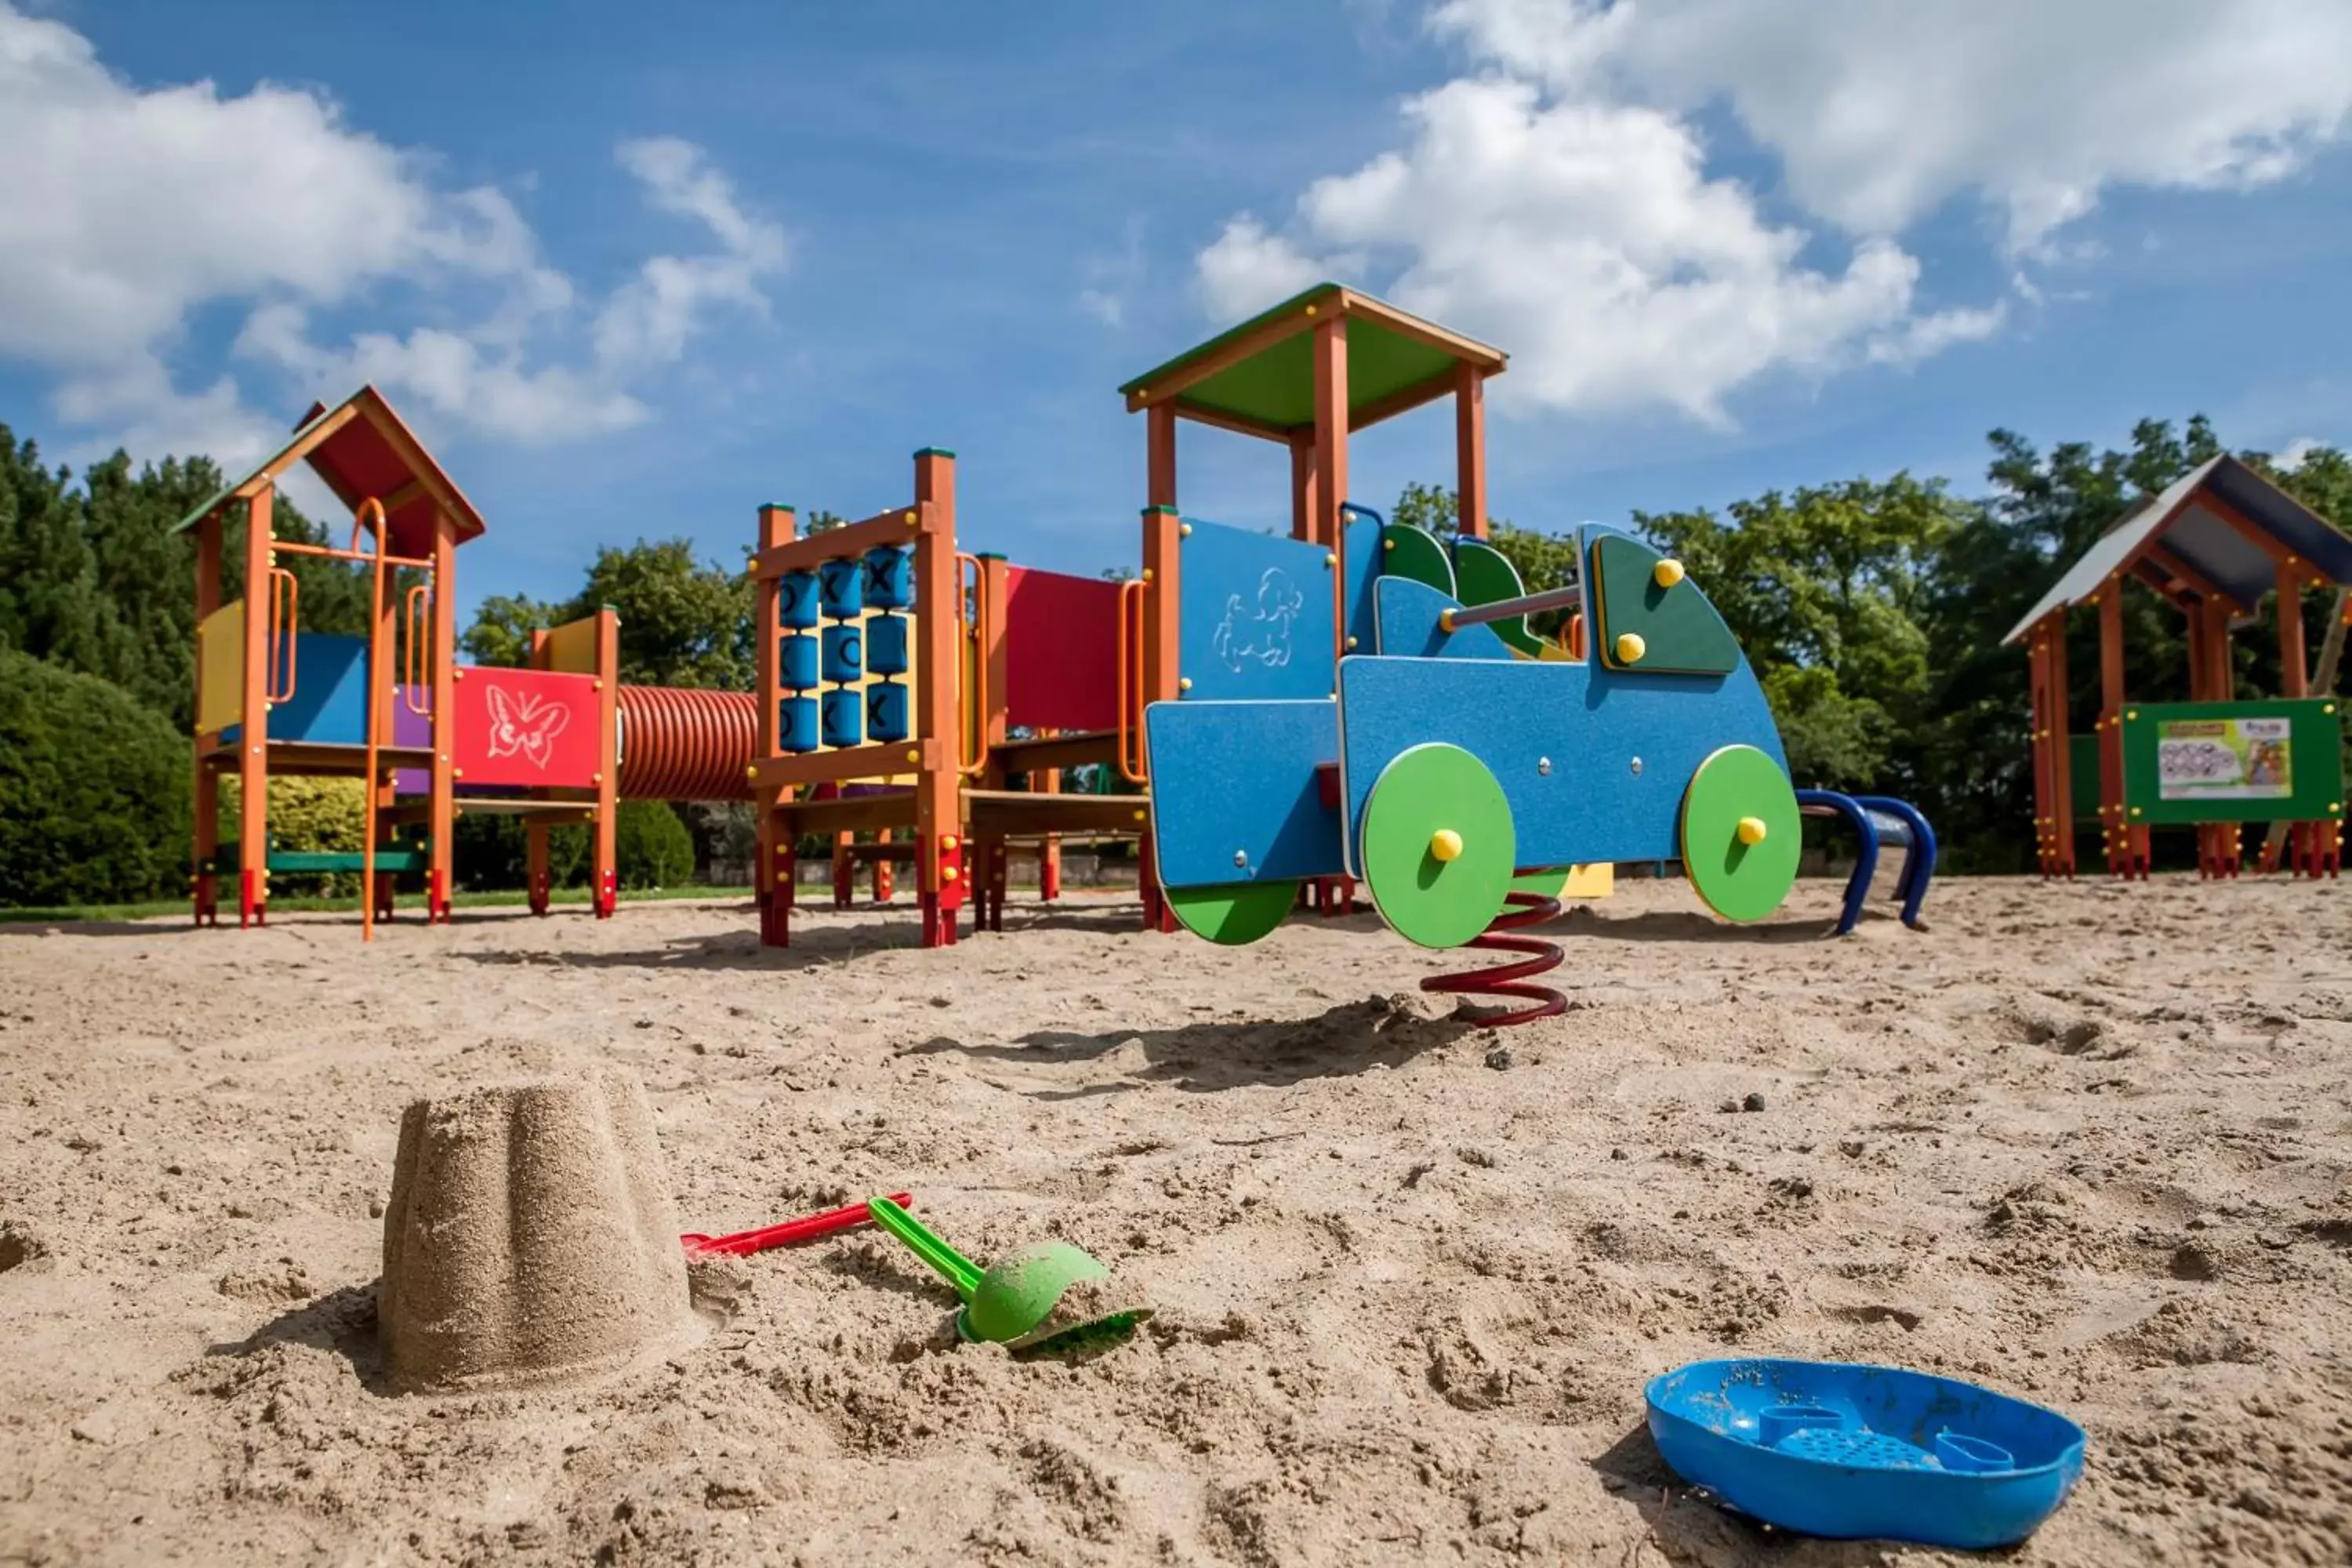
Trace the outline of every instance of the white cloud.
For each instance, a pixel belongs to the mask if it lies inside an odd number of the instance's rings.
[[[2352,115],[2352,5],[2341,0],[1442,0],[1426,17],[1431,31],[1465,47],[1474,71],[1406,101],[1401,144],[1353,172],[1314,182],[1284,223],[1237,214],[1195,261],[1210,312],[1228,320],[1327,276],[1353,281],[1514,350],[1512,374],[1496,385],[1498,405],[1586,412],[1665,405],[1720,424],[1731,392],[1778,369],[1822,375],[1855,363],[1909,364],[2000,331],[2006,302],[1927,310],[1905,230],[1954,198],[1974,195],[1994,211],[2019,297],[2028,304],[2069,294],[2036,289],[2022,263],[2088,265],[2097,247],[2061,232],[2116,184],[2242,189],[2286,177]],[[1782,165],[1787,200],[1843,233],[1837,256],[1801,222],[1769,218],[1755,189],[1709,171],[1696,116],[1720,104]]]
[[[2332,448],[2333,444],[2308,436],[2292,440],[2275,459],[2279,467],[2287,470],[2299,469],[2314,453]]]
[[[436,188],[425,159],[346,125],[337,105],[311,92],[268,84],[226,98],[209,82],[142,89],[112,74],[80,34],[0,1],[0,355],[48,372],[55,411],[105,447],[120,441],[142,453],[207,451],[231,465],[266,451],[309,397],[340,398],[363,379],[482,433],[526,442],[605,432],[646,418],[641,382],[678,357],[714,309],[766,311],[761,283],[787,259],[782,230],[748,215],[697,148],[671,139],[623,142],[617,156],[654,209],[690,220],[712,237],[708,253],[656,256],[585,317],[572,280],[547,261],[531,226],[500,190]],[[248,308],[236,358],[278,374],[255,412],[231,374],[184,391],[169,370],[199,309]],[[404,300],[430,299],[479,307],[470,323],[356,331],[338,342],[313,341],[312,324],[330,311],[395,316]],[[580,343],[572,363],[548,361],[549,344]]]
[[[1125,324],[1127,300],[1148,283],[1150,271],[1142,216],[1130,213],[1123,226],[1121,243],[1116,253],[1082,255],[1078,265],[1082,285],[1076,298],[1078,309],[1105,326],[1117,330]]]
[[[2277,181],[2301,166],[2316,145],[2342,134],[2352,110],[2352,6],[2342,0],[1446,0],[1432,16],[1434,30],[1465,42],[1475,58],[1567,94],[1607,93],[1680,110],[1726,100],[1748,133],[1781,156],[1793,198],[1856,234],[1894,234],[1952,197],[1978,194],[2001,215],[2006,246],[2025,252],[2094,208],[2105,187],[2242,188]]]
[[[1515,362],[1495,395],[1508,403],[1580,412],[1664,404],[1710,424],[1725,424],[1724,395],[1775,365],[1823,371],[1856,355],[1899,360],[1992,331],[1997,310],[1916,315],[1916,260],[1885,239],[1864,241],[1833,276],[1801,265],[1804,233],[1767,224],[1744,187],[1704,174],[1704,150],[1691,127],[1662,111],[1623,104],[1552,102],[1534,82],[1495,75],[1450,82],[1407,103],[1408,144],[1349,174],[1317,181],[1298,201],[1297,238],[1238,216],[1199,258],[1199,277],[1213,313],[1227,319],[1267,305],[1319,278],[1360,276],[1365,258],[1394,259],[1385,294],[1399,305],[1509,347]]]

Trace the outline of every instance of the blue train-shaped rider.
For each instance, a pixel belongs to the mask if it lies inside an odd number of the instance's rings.
[[[1187,520],[1181,556],[1182,697],[1146,707],[1143,726],[1157,872],[1180,922],[1213,942],[1242,944],[1269,933],[1294,907],[1302,879],[1347,874],[1361,879],[1388,925],[1426,948],[1459,947],[1487,929],[1515,888],[1557,893],[1572,866],[1678,860],[1698,898],[1722,919],[1752,922],[1780,908],[1796,879],[1801,814],[1776,727],[1756,679],[1721,616],[1679,564],[1628,533],[1590,525],[1579,533],[1580,583],[1528,596],[1507,560],[1481,540],[1440,538],[1352,510],[1341,553]],[[1527,616],[1555,607],[1582,611],[1587,657],[1528,633]],[[1329,570],[1348,579],[1346,653],[1339,651]]]

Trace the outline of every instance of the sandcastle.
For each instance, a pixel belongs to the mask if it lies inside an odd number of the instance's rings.
[[[520,1082],[414,1102],[404,1110],[384,1236],[379,1319],[387,1382],[394,1392],[452,1392],[510,1387],[609,1371],[696,1331],[678,1223],[643,1086],[626,1071],[604,1067],[578,1078]]]

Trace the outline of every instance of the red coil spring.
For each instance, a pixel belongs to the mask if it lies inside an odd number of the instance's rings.
[[[756,751],[758,722],[756,699],[747,692],[622,685],[617,695],[623,732],[619,793],[623,798],[717,801],[750,798],[751,792],[745,774]]]
[[[1559,917],[1562,907],[1557,899],[1529,892],[1512,891],[1506,895],[1509,910],[1496,916],[1484,932],[1465,945],[1475,949],[1528,953],[1527,959],[1461,973],[1432,976],[1421,981],[1421,989],[1432,993],[1487,995],[1522,999],[1534,1005],[1477,1020],[1482,1026],[1497,1026],[1521,1024],[1562,1014],[1568,1006],[1566,995],[1555,990],[1526,982],[1558,966],[1565,956],[1559,945],[1536,938],[1498,934],[1547,921]]]

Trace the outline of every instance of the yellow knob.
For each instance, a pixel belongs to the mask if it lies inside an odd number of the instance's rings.
[[[1768,837],[1769,827],[1763,819],[1754,816],[1744,816],[1738,822],[1736,832],[1741,844],[1751,846],[1760,843]]]
[[[1460,833],[1449,828],[1441,828],[1433,835],[1430,847],[1430,854],[1440,862],[1450,862],[1457,858],[1463,851],[1464,845]]]
[[[1615,652],[1618,662],[1630,665],[1638,662],[1646,653],[1646,643],[1639,634],[1628,632],[1620,635],[1615,641]]]
[[[1686,574],[1685,567],[1679,561],[1670,558],[1659,560],[1653,569],[1653,581],[1662,588],[1671,588],[1683,581]]]

